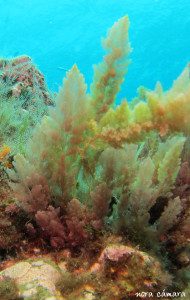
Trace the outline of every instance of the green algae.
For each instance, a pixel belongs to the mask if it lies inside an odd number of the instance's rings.
[[[19,292],[18,288],[16,284],[13,279],[7,278],[3,278],[3,280],[0,280],[0,299],[3,300],[20,300],[23,298],[19,296]]]

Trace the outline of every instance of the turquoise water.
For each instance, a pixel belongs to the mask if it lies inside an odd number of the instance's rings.
[[[11,57],[23,54],[27,54],[32,57],[34,61],[45,75],[49,86],[52,90],[57,90],[61,83],[66,70],[76,63],[84,74],[88,85],[92,79],[92,65],[102,60],[103,51],[100,42],[101,37],[105,36],[108,28],[120,17],[127,14],[130,19],[130,39],[133,50],[131,56],[132,62],[125,82],[123,86],[121,94],[129,99],[134,96],[139,85],[144,85],[149,88],[153,88],[157,80],[161,81],[166,89],[168,88],[190,59],[190,0],[184,0],[75,0],[0,0],[0,56]]]

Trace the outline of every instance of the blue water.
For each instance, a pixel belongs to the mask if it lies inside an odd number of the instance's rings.
[[[136,89],[140,84],[152,89],[158,79],[163,83],[164,88],[168,88],[190,59],[190,0],[0,0],[0,56],[10,57],[23,54],[27,54],[32,57],[34,61],[45,75],[50,88],[56,91],[61,84],[65,71],[58,68],[68,69],[76,62],[80,69],[84,73],[87,83],[90,84],[93,72],[92,65],[100,61],[104,52],[100,43],[100,39],[105,36],[108,28],[119,18],[127,14],[130,19],[130,39],[133,50],[131,56],[132,62],[129,68],[129,72],[123,85],[121,95],[131,99],[136,93]]]

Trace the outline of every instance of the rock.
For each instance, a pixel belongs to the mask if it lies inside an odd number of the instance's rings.
[[[7,278],[13,280],[18,288],[19,296],[25,299],[40,300],[51,300],[62,299],[56,289],[56,284],[61,278],[61,272],[57,266],[52,262],[47,262],[42,260],[30,261],[32,262],[26,261],[20,262],[0,272],[1,280],[4,280],[6,282]]]
[[[18,290],[19,294],[22,299],[35,300],[94,300],[99,299],[120,300],[129,297],[135,297],[136,292],[147,291],[153,294],[163,289],[170,284],[170,276],[162,267],[162,265],[157,258],[134,247],[120,243],[109,242],[99,254],[87,263],[88,258],[82,255],[78,260],[80,264],[76,263],[76,257],[65,257],[62,252],[56,254],[56,263],[48,256],[29,260],[16,263],[10,267],[0,272],[0,278],[1,282],[8,283],[8,287],[11,295]],[[14,281],[15,286],[11,286],[11,282],[6,281]],[[6,287],[2,283],[3,290],[6,291]],[[12,300],[10,295],[10,298],[0,300]]]
[[[19,279],[19,278],[23,278],[31,268],[31,267],[30,263],[26,262],[21,262],[17,264],[16,264],[11,267],[10,267],[2,272],[1,271],[1,275],[2,275],[9,278],[14,279],[20,280]]]
[[[23,55],[23,56],[16,57],[12,59],[0,59],[0,70],[1,76],[0,80],[5,84],[6,82],[8,96],[20,97],[26,91],[33,94],[32,99],[34,103],[36,99],[43,99],[45,105],[52,105],[53,101],[45,83],[44,77],[43,75],[32,62],[31,58],[27,56]],[[25,103],[25,108],[28,109],[29,105],[29,101]]]

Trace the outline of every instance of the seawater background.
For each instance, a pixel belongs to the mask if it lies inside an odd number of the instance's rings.
[[[86,82],[90,85],[93,72],[92,65],[101,61],[104,52],[100,44],[101,37],[105,36],[108,28],[119,18],[127,14],[130,19],[130,39],[133,50],[131,56],[132,62],[120,96],[130,99],[135,96],[137,88],[140,84],[152,89],[158,80],[162,82],[165,88],[169,88],[174,80],[190,60],[190,0],[0,0],[0,56],[9,57],[26,54],[32,57],[34,61],[45,75],[47,81],[50,88],[57,91],[66,72],[60,68],[69,69],[75,62],[86,77]]]

